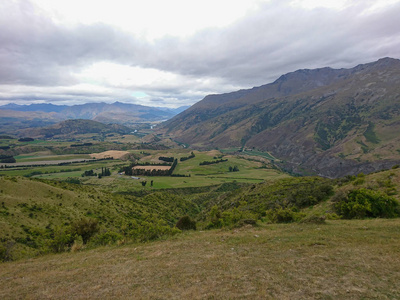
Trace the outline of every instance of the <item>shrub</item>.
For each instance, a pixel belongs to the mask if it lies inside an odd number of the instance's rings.
[[[209,216],[210,220],[209,224],[205,227],[208,229],[217,228],[221,228],[223,225],[222,216],[220,211],[217,205],[214,205],[211,209]]]
[[[82,237],[83,243],[84,244],[86,244],[93,235],[98,232],[99,228],[97,220],[89,218],[82,218],[82,219],[71,224],[71,233]]]
[[[14,259],[13,256],[13,249],[16,243],[15,241],[11,240],[7,240],[0,242],[0,262],[12,261]]]
[[[58,253],[63,252],[70,248],[73,244],[75,239],[76,239],[76,235],[72,233],[71,234],[70,228],[64,227],[63,228],[59,227],[54,230],[54,238],[49,241],[48,248],[53,252]]]
[[[190,218],[190,217],[186,215],[186,216],[181,217],[176,224],[176,227],[181,230],[196,230],[196,222]]]
[[[335,198],[336,201],[335,208],[338,214],[348,219],[371,217],[379,217],[390,218],[399,216],[399,203],[393,198],[380,192],[366,189],[357,189],[349,192],[347,196]]]
[[[303,217],[303,214],[295,211],[293,208],[286,208],[278,207],[280,208],[268,210],[266,213],[267,218],[272,222],[275,223],[289,223],[297,221]]]

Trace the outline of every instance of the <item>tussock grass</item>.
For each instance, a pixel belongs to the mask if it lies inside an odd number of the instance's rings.
[[[398,299],[400,295],[398,284],[400,277],[400,219],[387,220],[375,219],[348,221],[327,221],[326,225],[300,224],[271,225],[256,228],[248,227],[231,231],[214,231],[186,233],[168,240],[139,245],[130,245],[119,247],[106,247],[87,251],[46,256],[28,260],[2,264],[0,270],[0,298],[7,299],[206,299]]]

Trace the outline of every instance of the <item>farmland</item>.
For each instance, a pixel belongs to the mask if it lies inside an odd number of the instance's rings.
[[[124,135],[119,138],[111,136],[111,145],[109,140],[95,142],[86,136],[81,136],[80,144],[91,144],[90,146],[72,147],[78,142],[56,141],[47,141],[35,140],[33,144],[25,143],[20,143],[14,140],[2,140],[3,144],[11,145],[20,151],[25,152],[14,156],[16,163],[2,164],[9,167],[0,169],[0,175],[7,176],[30,176],[34,178],[39,178],[55,180],[78,179],[82,183],[120,190],[143,189],[141,182],[119,174],[120,169],[124,166],[128,166],[132,160],[140,164],[162,164],[158,157],[174,157],[179,161],[173,173],[181,177],[155,176],[150,178],[144,177],[140,181],[153,180],[154,184],[151,188],[155,189],[196,187],[219,184],[234,181],[248,183],[255,183],[282,178],[287,176],[267,159],[263,159],[255,160],[253,156],[226,155],[218,150],[206,151],[194,151],[195,157],[181,162],[180,159],[191,155],[192,150],[176,148],[162,150],[146,149],[135,149],[139,145],[131,141],[138,141],[136,137]],[[82,177],[83,172],[92,170],[97,174],[103,168],[110,168],[111,176],[103,179]],[[218,164],[206,165],[199,165],[204,161],[211,161],[223,157],[226,161]],[[143,169],[168,169],[169,167],[160,165],[156,167],[150,166],[139,166]],[[235,165],[239,172],[229,172]],[[106,150],[114,145],[115,150]],[[100,161],[105,158],[112,158],[114,159]],[[96,153],[92,150],[101,150]]]

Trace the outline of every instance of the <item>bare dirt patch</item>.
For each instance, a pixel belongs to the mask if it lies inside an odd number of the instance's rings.
[[[112,157],[115,159],[118,159],[130,153],[127,151],[120,151],[114,150],[110,150],[108,151],[107,151],[99,153],[94,153],[90,154],[90,156],[95,158],[96,159],[100,159]]]

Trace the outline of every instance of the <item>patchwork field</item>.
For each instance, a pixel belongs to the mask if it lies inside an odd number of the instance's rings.
[[[34,140],[33,144],[23,143],[13,140],[1,140],[2,144],[14,147],[21,144],[24,152],[15,156],[16,163],[7,165],[14,167],[0,169],[0,175],[17,176],[28,176],[56,180],[76,179],[83,183],[117,190],[146,189],[151,187],[143,187],[142,181],[153,181],[152,189],[157,189],[191,187],[197,187],[218,184],[235,181],[253,183],[262,182],[266,180],[273,180],[287,176],[286,174],[281,172],[270,162],[268,154],[255,156],[241,154],[241,156],[231,155],[226,155],[217,150],[207,151],[194,151],[195,157],[181,161],[180,159],[190,156],[192,151],[187,149],[145,150],[127,149],[135,147],[129,143],[133,139],[128,136],[121,136],[112,147],[126,148],[126,150],[109,150],[91,153],[90,149],[103,149],[110,146],[107,142],[96,142],[88,136],[82,135],[80,142],[48,141]],[[142,164],[160,164],[165,162],[158,159],[162,157],[173,157],[179,160],[173,174],[181,177],[156,176],[152,177],[142,176],[140,181],[134,180],[128,176],[119,175],[121,168],[129,165],[131,161],[136,161]],[[93,170],[93,174],[100,174],[103,167],[111,170],[111,175],[100,179],[96,177],[82,177],[83,172]],[[169,169],[169,166],[139,166],[135,168],[150,170],[155,169],[162,170]],[[224,162],[206,165],[199,165],[205,161],[215,161],[223,158]],[[112,160],[98,161],[89,161],[94,159],[98,160],[112,158]],[[230,172],[235,166],[237,172]],[[112,140],[118,137],[112,135]]]

